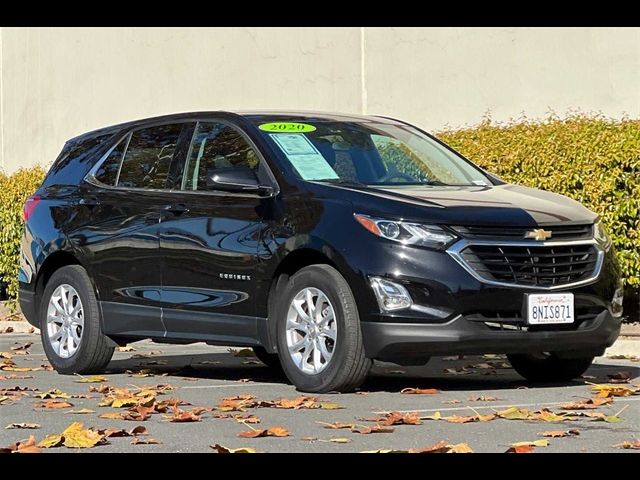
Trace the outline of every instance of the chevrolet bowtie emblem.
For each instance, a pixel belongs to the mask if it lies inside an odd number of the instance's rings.
[[[525,238],[529,239],[533,239],[537,241],[542,241],[548,239],[552,237],[552,233],[551,231],[547,231],[543,229],[534,229],[534,230],[526,232],[525,237]]]

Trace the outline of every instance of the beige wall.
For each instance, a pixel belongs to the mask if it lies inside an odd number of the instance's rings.
[[[400,117],[430,129],[477,123],[488,110],[496,120],[506,120],[522,113],[538,118],[550,109],[562,114],[573,108],[619,116],[624,113],[640,118],[640,29],[592,28],[565,29],[465,28],[216,28],[204,29],[166,28],[5,28],[0,28],[0,166],[9,171],[36,163],[46,164],[54,159],[66,139],[90,129],[135,118],[188,110],[268,108],[305,109],[383,114]]]

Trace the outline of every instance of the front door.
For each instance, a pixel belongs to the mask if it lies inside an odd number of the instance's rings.
[[[163,215],[160,230],[160,245],[163,256],[163,283],[161,293],[164,323],[169,337],[251,345],[256,343],[258,324],[255,305],[256,275],[260,254],[264,249],[261,244],[265,213],[271,199],[255,194],[241,194],[216,191],[207,186],[207,179],[217,169],[249,168],[255,171],[259,178],[266,175],[266,167],[244,134],[234,126],[223,121],[198,122],[183,170],[180,195],[176,195],[174,208]]]

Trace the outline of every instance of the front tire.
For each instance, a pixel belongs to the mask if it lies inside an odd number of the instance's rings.
[[[58,269],[51,277],[45,287],[39,312],[41,337],[45,352],[49,361],[55,370],[63,374],[82,374],[101,373],[105,369],[112,357],[114,350],[107,337],[102,334],[99,308],[91,280],[82,266],[72,265]]]
[[[357,306],[349,285],[339,272],[328,265],[313,265],[302,269],[292,276],[281,295],[276,314],[278,350],[282,367],[289,380],[301,391],[319,393],[334,391],[345,392],[352,391],[364,382],[373,362],[365,356]]]
[[[515,371],[528,380],[534,382],[565,382],[581,376],[592,364],[594,357],[566,358],[561,358],[553,353],[543,353],[539,354],[518,354],[506,355]]]

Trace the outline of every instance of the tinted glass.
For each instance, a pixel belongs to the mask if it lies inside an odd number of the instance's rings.
[[[225,124],[219,123],[199,123],[194,136],[183,179],[183,190],[207,190],[207,173],[220,168],[248,168],[257,172],[259,165],[259,159],[255,152],[242,135],[235,129]]]
[[[113,186],[116,184],[117,176],[119,170],[123,155],[129,136],[122,139],[119,143],[109,154],[105,160],[96,171],[94,177],[100,182],[106,185]]]
[[[153,127],[134,131],[125,154],[117,185],[119,187],[154,189],[161,189],[165,188],[167,177],[178,138],[183,124],[173,124]]]
[[[261,134],[271,142],[275,150],[285,161],[289,162],[302,179],[338,183],[356,183],[370,185],[475,185],[491,183],[483,173],[454,152],[418,130],[409,126],[375,122],[299,121],[293,124],[289,122],[275,122],[271,119],[264,119],[256,123],[276,125],[302,125],[305,129],[296,131],[259,130]]]

